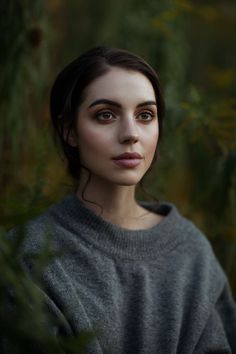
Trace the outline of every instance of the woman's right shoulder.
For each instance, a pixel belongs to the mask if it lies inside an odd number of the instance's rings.
[[[31,219],[30,219],[25,222],[21,224],[11,228],[7,233],[7,239],[12,242],[20,242],[24,251],[28,251],[32,252],[37,251],[49,240],[53,237],[55,229],[55,221],[53,215],[54,204],[53,205],[40,214]]]

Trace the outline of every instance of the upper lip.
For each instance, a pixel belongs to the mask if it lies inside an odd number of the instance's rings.
[[[125,159],[142,159],[142,156],[138,153],[135,152],[131,153],[127,152],[125,153],[124,153],[120,155],[113,158],[114,160]]]

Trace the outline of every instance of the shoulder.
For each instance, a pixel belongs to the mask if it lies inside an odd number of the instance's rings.
[[[174,238],[178,243],[184,244],[195,252],[200,252],[212,253],[212,247],[210,242],[207,237],[193,221],[184,215],[182,213],[178,207],[173,203],[165,201],[156,203],[142,202],[142,206],[156,214],[159,219],[159,225],[158,225],[160,232],[166,233],[165,237],[171,236],[171,242]]]
[[[221,288],[226,280],[226,276],[216,256],[212,245],[209,239],[195,223],[183,214],[175,204],[168,202],[160,202],[153,206],[151,206],[152,210],[164,216],[158,227],[161,232],[163,238],[166,238],[171,245],[169,248],[173,252],[169,255],[173,257],[173,261],[178,262],[177,267],[183,271],[183,274],[190,276],[194,281],[204,283],[206,287],[211,286]]]
[[[48,235],[50,235],[53,228],[53,224],[51,220],[47,211],[38,216],[28,221],[9,230],[7,234],[8,241],[20,243],[23,250],[31,252],[40,249],[43,245],[46,240]]]
[[[208,238],[193,221],[186,217],[178,210],[176,206],[172,204],[172,208],[175,208],[176,220],[176,234],[184,240],[179,251],[182,254],[186,268],[188,274],[192,274],[193,281],[197,284],[201,284],[206,291],[206,295],[209,292],[217,298],[225,285],[227,281],[227,277],[214,251],[213,246]]]
[[[46,243],[54,242],[56,237],[56,232],[58,228],[63,221],[63,218],[66,214],[64,203],[65,197],[58,202],[53,204],[42,213],[20,225],[18,225],[10,229],[7,234],[7,238],[14,243],[16,240],[20,240],[22,248],[24,252],[37,252],[44,247]]]
[[[177,206],[171,203],[168,203],[174,216],[175,221],[173,224],[175,225],[178,235],[183,235],[184,243],[192,257],[198,259],[199,263],[203,259],[210,262],[214,262],[217,261],[211,242],[208,237],[199,227],[195,222],[181,213]]]
[[[157,205],[156,211],[158,211],[158,214],[162,216],[161,222],[165,222],[169,224],[169,229],[181,240],[185,243],[187,247],[188,247],[195,252],[204,253],[208,253],[213,255],[213,251],[211,243],[208,238],[198,226],[190,218],[186,217],[174,203],[168,202],[162,202]]]

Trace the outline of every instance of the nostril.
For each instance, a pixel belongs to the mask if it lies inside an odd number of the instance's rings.
[[[120,142],[123,143],[136,143],[139,139],[138,135],[126,135],[128,136],[124,136],[122,137]]]

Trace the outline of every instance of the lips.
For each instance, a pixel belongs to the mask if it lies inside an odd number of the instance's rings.
[[[120,155],[112,159],[115,160],[123,160],[128,159],[126,160],[132,159],[130,160],[135,159],[142,159],[142,156],[140,154],[136,153],[130,153],[126,152],[126,153]]]
[[[113,158],[113,159],[116,165],[117,165],[124,168],[132,168],[136,167],[141,163],[142,157],[140,154],[136,153],[125,153]]]

